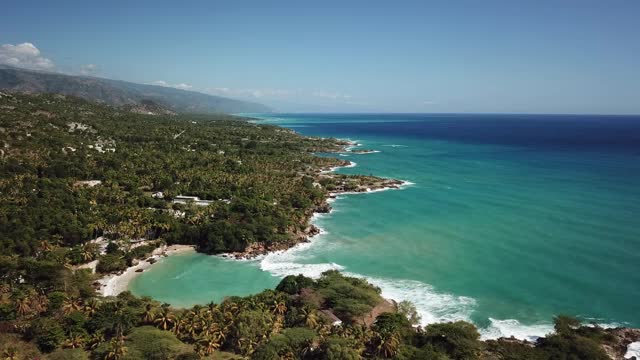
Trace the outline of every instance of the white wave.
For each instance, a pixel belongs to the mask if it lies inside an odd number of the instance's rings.
[[[324,170],[320,172],[323,173],[328,173],[336,171],[337,169],[344,168],[351,168],[356,166],[358,164],[352,161],[349,161],[349,165],[339,166],[332,167],[327,170]]]
[[[338,194],[342,195],[350,195],[367,194],[380,192],[390,190],[399,190],[403,189],[408,186],[415,185],[415,183],[409,181],[401,180],[403,182],[396,187],[385,187],[377,189],[371,189],[367,188],[366,191],[356,192],[358,191],[341,192]],[[338,193],[330,193],[331,196],[336,196],[337,194]]]
[[[628,345],[627,350],[624,356],[625,360],[631,358],[635,356],[635,357],[640,359],[640,342],[633,342]]]
[[[222,254],[211,255],[218,258],[223,261],[236,262],[244,262],[249,263],[258,262],[262,261],[265,257],[265,255],[263,254],[257,255],[253,257],[249,258],[237,258],[232,255],[229,253],[220,253]]]
[[[344,267],[335,263],[305,263],[299,262],[305,258],[305,253],[308,253],[310,248],[317,245],[320,239],[320,235],[326,234],[326,232],[321,232],[321,234],[314,236],[310,242],[299,244],[292,248],[284,251],[269,253],[260,261],[260,269],[270,273],[274,276],[279,277],[284,277],[290,275],[296,275],[301,274],[308,277],[317,278],[324,272],[330,270],[343,270]]]
[[[387,145],[383,145],[383,146],[388,147],[395,147],[393,148],[400,147],[408,147],[407,145],[395,144],[391,144]]]
[[[335,198],[329,198],[325,201],[330,204],[336,201],[337,200],[342,199],[342,197],[338,196],[333,197]]]
[[[346,157],[351,156],[348,154],[339,154],[339,156]]]
[[[414,280],[385,279],[372,277],[364,277],[368,281],[382,290],[382,296],[399,302],[407,300],[413,303],[421,317],[421,325],[424,326],[432,323],[458,321],[460,320],[469,321],[476,304],[475,299],[468,297],[439,292],[431,285]],[[357,274],[345,273],[345,275],[357,277],[363,277]]]
[[[500,320],[492,318],[489,318],[490,322],[489,326],[485,328],[479,328],[482,340],[497,339],[503,337],[514,337],[520,340],[535,341],[539,338],[545,336],[554,332],[554,325],[550,323],[524,324],[515,319],[510,319]],[[605,323],[597,321],[598,319],[591,319],[585,318],[582,325],[590,327],[595,326],[594,324],[602,328],[615,328],[623,325],[616,323]],[[589,320],[593,320],[593,322],[589,324],[583,324]]]
[[[382,297],[399,301],[408,300],[415,304],[422,318],[421,326],[433,323],[463,320],[468,321],[476,303],[474,299],[467,297],[438,292],[430,285],[414,280],[404,280],[369,277],[344,271],[345,267],[334,262],[326,263],[301,263],[311,247],[322,245],[324,249],[324,244],[319,244],[320,240],[317,239],[309,243],[302,244],[286,251],[271,253],[265,256],[260,263],[260,269],[278,277],[301,274],[311,278],[318,278],[324,272],[330,270],[341,270],[345,275],[365,279],[382,290]]]
[[[273,276],[284,277],[290,275],[296,275],[301,274],[307,277],[314,278],[318,278],[324,272],[330,270],[341,270],[345,269],[341,265],[333,263],[306,264],[291,262],[272,262],[266,257],[261,263],[260,267],[264,271],[270,272]]]
[[[497,339],[503,337],[514,337],[521,340],[535,341],[537,339],[553,332],[553,324],[548,323],[544,323],[528,325],[522,324],[518,320],[512,319],[499,320],[497,319],[489,318],[490,322],[489,326],[483,329],[479,329],[482,340]]]
[[[370,150],[366,152],[352,152],[353,154],[358,155],[363,155],[377,153],[381,153],[381,151],[379,150]]]

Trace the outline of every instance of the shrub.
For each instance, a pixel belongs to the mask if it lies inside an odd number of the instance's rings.
[[[41,351],[46,352],[50,352],[56,349],[62,342],[65,338],[65,334],[63,329],[60,324],[56,320],[49,318],[39,318],[31,323],[31,326],[28,332],[28,337],[33,339],[36,343]]]
[[[237,316],[233,324],[230,335],[227,338],[226,344],[230,345],[234,352],[247,355],[250,350],[242,345],[242,341],[238,341],[241,339],[245,339],[245,341],[260,344],[264,338],[264,334],[271,332],[271,326],[270,322],[271,318],[271,314],[265,311],[253,310],[242,312]]]
[[[407,318],[411,325],[417,325],[421,322],[421,317],[418,312],[415,305],[409,301],[405,300],[398,303],[397,308],[398,312],[402,315]]]
[[[154,360],[174,359],[180,355],[193,353],[193,348],[183,343],[172,333],[167,331],[163,331],[154,327],[147,326],[134,328],[127,337],[126,345],[130,352],[129,356],[135,354],[139,354],[140,358]]]
[[[119,247],[115,242],[111,242],[111,240],[107,245],[105,250],[107,254],[115,254],[119,252]]]
[[[332,270],[323,273],[316,286],[318,293],[326,299],[326,305],[332,308],[338,317],[351,320],[368,312],[376,305],[382,301],[379,289],[369,284],[366,280],[343,276],[338,271]]]
[[[66,294],[64,292],[56,291],[48,294],[47,297],[49,302],[48,307],[48,313],[52,313],[60,309],[61,309],[62,306],[66,298]]]
[[[102,273],[107,273],[119,271],[124,270],[128,267],[125,261],[121,256],[113,254],[107,254],[100,259],[97,265],[96,270]]]
[[[360,360],[361,358],[360,353],[356,350],[356,346],[351,340],[342,338],[335,336],[330,336],[320,346],[320,350],[321,354],[320,359],[325,360]]]
[[[45,358],[48,360],[88,360],[89,358],[86,352],[81,349],[60,349],[50,354]]]
[[[573,317],[565,315],[559,315],[554,318],[554,328],[556,333],[560,335],[568,335],[573,333],[575,329],[579,328],[581,324],[579,320]]]
[[[304,358],[304,356],[312,351],[313,344],[317,336],[316,332],[307,328],[291,328],[285,329],[282,333],[271,338],[270,341],[258,348],[251,359],[267,360],[293,356],[298,359]]]
[[[518,360],[522,359],[541,360],[547,359],[544,352],[539,349],[523,343],[506,339],[501,339],[497,340],[490,340],[486,342],[487,349],[490,353],[498,355],[500,359],[507,360]]]
[[[481,348],[482,344],[479,340],[480,335],[474,325],[463,321],[457,321],[459,322],[441,323],[428,325],[425,329],[423,340],[426,345],[431,345],[436,351],[445,353],[454,359],[476,359]]]
[[[312,287],[314,283],[312,279],[299,274],[300,275],[291,275],[287,276],[277,285],[276,290],[281,291],[287,293],[291,295],[299,293],[300,290],[304,288],[308,288]]]
[[[86,334],[84,326],[87,321],[86,317],[83,313],[78,311],[72,312],[63,319],[64,328],[68,334]]]

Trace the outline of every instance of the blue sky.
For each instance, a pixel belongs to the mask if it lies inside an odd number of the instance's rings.
[[[23,0],[4,3],[0,16],[0,62],[17,61],[24,66],[37,67],[68,73],[85,74],[144,83],[156,83],[265,103],[284,111],[500,112],[535,113],[640,113],[640,0],[479,1],[345,1],[243,1],[39,1]]]

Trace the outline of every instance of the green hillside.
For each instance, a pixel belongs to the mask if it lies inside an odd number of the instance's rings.
[[[151,100],[173,111],[180,113],[210,113],[271,112],[270,108],[261,104],[237,100],[195,92],[160,86],[142,84],[92,77],[74,76],[57,73],[41,72],[15,68],[0,64],[0,89],[30,93],[55,93],[75,96],[91,101],[114,106],[119,106],[135,104],[145,100]]]

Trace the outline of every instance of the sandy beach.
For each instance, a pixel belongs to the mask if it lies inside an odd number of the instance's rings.
[[[139,260],[136,264],[128,268],[123,272],[119,274],[110,274],[105,276],[97,281],[101,285],[97,292],[104,296],[115,296],[127,290],[129,283],[133,279],[143,271],[149,268],[164,257],[179,253],[190,252],[194,252],[195,248],[190,245],[174,245],[168,246],[164,245],[154,250],[149,258],[143,260]],[[147,260],[154,259],[156,262],[152,263]]]

